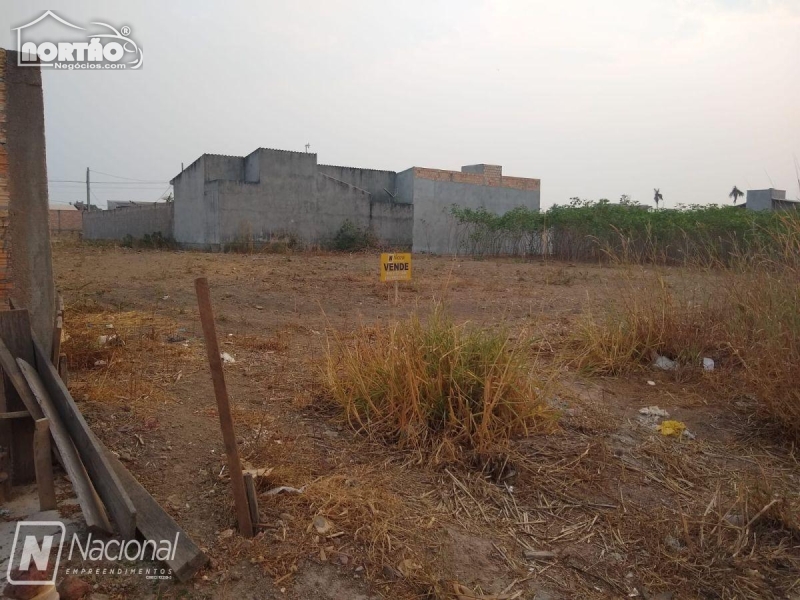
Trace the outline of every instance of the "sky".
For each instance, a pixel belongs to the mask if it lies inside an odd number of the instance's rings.
[[[85,200],[85,180],[87,166],[92,170],[92,202],[104,206],[108,199],[154,201],[169,191],[168,180],[205,152],[243,156],[260,147],[303,151],[307,142],[321,163],[400,171],[415,166],[460,170],[461,165],[480,163],[502,164],[505,175],[540,178],[543,209],[574,197],[617,200],[623,193],[650,204],[657,186],[667,205],[725,203],[734,184],[743,190],[779,187],[791,198],[800,197],[795,165],[800,153],[800,0],[495,0],[432,0],[242,1],[52,1],[45,6],[29,0],[0,0],[0,46],[16,49],[15,27],[31,22],[49,8],[72,24],[87,26],[92,20],[131,28],[130,36],[143,49],[143,68],[135,71],[45,71],[43,75],[48,173],[51,204]]]

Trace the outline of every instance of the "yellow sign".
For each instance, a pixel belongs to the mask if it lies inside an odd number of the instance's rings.
[[[380,278],[382,282],[401,281],[406,281],[411,280],[411,253],[382,253],[381,256]]]

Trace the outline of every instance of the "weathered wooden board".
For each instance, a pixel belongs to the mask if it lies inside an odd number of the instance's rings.
[[[37,371],[58,412],[66,429],[75,445],[94,486],[123,538],[131,539],[135,536],[136,524],[136,511],[132,502],[100,447],[100,442],[91,430],[51,361],[50,356],[34,337],[34,348]]]
[[[137,528],[142,536],[157,543],[163,540],[178,541],[172,559],[164,561],[180,581],[188,581],[201,568],[206,564],[208,558],[184,531],[147,491],[115,456],[103,446],[103,451],[133,502],[137,512],[136,522]]]
[[[63,465],[69,477],[78,499],[85,520],[90,531],[109,534],[113,532],[105,511],[82,463],[78,453],[66,429],[56,408],[41,379],[32,366],[20,358],[19,365],[26,380],[35,397],[49,421],[50,432],[59,450]]]
[[[15,363],[14,358],[20,357],[29,362],[34,361],[34,353],[31,336],[30,319],[27,310],[0,311],[0,339],[5,343],[0,350],[0,363],[3,373],[1,391],[4,401],[0,401],[0,411],[5,412],[13,412],[24,409],[32,412],[33,418],[41,418],[41,411],[28,393],[28,398],[21,397],[15,384],[15,373],[19,376],[19,371],[14,367]],[[0,443],[10,448],[11,470],[11,480],[14,484],[29,483],[35,479],[35,472],[33,451],[34,419],[20,419],[1,427],[0,436],[7,437]],[[27,389],[23,381],[16,381],[22,388]]]
[[[50,439],[50,427],[48,418],[42,418],[35,421],[34,444],[34,459],[40,508],[41,511],[52,510],[57,508],[52,467],[52,457]]]

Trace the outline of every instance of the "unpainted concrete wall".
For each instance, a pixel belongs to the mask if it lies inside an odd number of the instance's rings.
[[[40,67],[17,67],[17,53],[0,49],[0,286],[0,295],[4,298],[13,297],[20,306],[29,309],[33,330],[48,354],[52,345],[52,334],[55,317],[55,295],[50,248],[48,192],[46,162],[43,95]]]
[[[188,247],[213,248],[242,243],[266,243],[292,240],[301,245],[326,245],[347,220],[361,228],[370,228],[382,244],[388,247],[410,247],[413,222],[413,207],[393,201],[387,190],[394,190],[394,172],[317,165],[316,154],[260,148],[244,158],[205,155],[172,180],[175,190],[175,240]],[[377,199],[366,189],[356,184],[365,185],[376,193]]]
[[[393,199],[392,195],[395,194],[396,182],[395,184],[396,173],[392,171],[375,170],[331,165],[318,165],[318,172],[329,176],[369,192],[376,201],[388,201]]]
[[[781,190],[770,188],[762,190],[747,190],[746,197],[746,206],[747,210],[762,211],[769,211],[777,209],[772,200],[785,200],[786,194],[785,190]]]
[[[475,209],[483,207],[496,214],[503,214],[515,208],[523,206],[536,211],[540,206],[540,181],[532,179],[499,177],[493,174],[489,179],[480,179],[484,175],[414,168],[398,175],[398,188],[405,195],[409,186],[412,190],[414,208],[413,251],[440,254],[456,254],[461,248],[458,225],[451,213],[452,205]]]
[[[91,240],[120,240],[128,236],[138,239],[157,232],[165,238],[172,238],[174,217],[173,211],[174,203],[154,203],[149,206],[135,206],[115,210],[86,212],[83,219],[84,231],[84,238]]]

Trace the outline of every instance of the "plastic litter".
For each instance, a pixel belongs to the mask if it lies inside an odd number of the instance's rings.
[[[226,352],[222,352],[220,356],[224,363],[234,363],[236,362],[233,356]]]
[[[662,355],[658,355],[652,364],[657,368],[667,371],[676,369],[678,364],[674,361]]]
[[[662,422],[657,428],[660,433],[665,436],[681,436],[686,430],[686,426],[683,422],[672,420],[668,420]]]
[[[715,363],[713,359],[712,358],[704,357],[702,360],[702,365],[704,370],[707,371],[713,371],[715,367]]]

